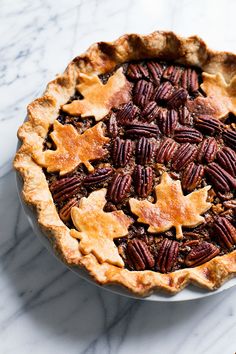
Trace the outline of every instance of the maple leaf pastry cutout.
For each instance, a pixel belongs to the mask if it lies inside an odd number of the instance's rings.
[[[86,198],[84,196],[80,201],[79,207],[73,207],[71,211],[71,215],[73,223],[78,231],[74,230],[69,231],[73,237],[80,239],[79,247],[82,253],[85,254],[93,253],[100,262],[107,262],[122,267],[124,266],[123,261],[118,252],[118,250],[113,241],[116,238],[127,235],[129,226],[133,221],[123,213],[123,211],[104,212],[103,209],[106,203],[105,195],[108,190],[104,188],[93,192]]]
[[[122,68],[119,68],[108,80],[104,85],[97,75],[93,75],[79,74],[80,83],[76,87],[78,91],[82,94],[84,98],[80,100],[75,100],[68,104],[62,106],[63,110],[71,115],[84,117],[89,116],[94,116],[96,121],[100,120],[109,113],[110,109],[117,107],[122,104],[126,103],[130,100],[130,96],[131,84],[127,81]]]
[[[79,134],[75,128],[71,124],[63,125],[56,120],[53,126],[53,131],[50,135],[56,146],[56,150],[47,150],[43,152],[43,157],[40,162],[45,168],[46,166],[48,172],[54,172],[59,171],[61,175],[65,174],[74,170],[82,162],[91,173],[94,169],[94,168],[89,161],[101,158],[107,154],[107,150],[103,146],[104,144],[109,142],[109,138],[104,136],[101,122],[86,130],[83,134]]]
[[[203,97],[199,96],[194,100],[188,102],[188,107],[191,112],[196,114],[210,114],[214,117],[221,120],[227,117],[229,113],[236,114],[236,75],[232,78],[229,84],[227,84],[222,74],[218,73],[214,75],[203,72],[202,76],[203,82],[201,85],[202,90],[206,93],[207,97]]]
[[[208,196],[207,192],[211,187],[209,186],[199,189],[185,196],[182,191],[180,180],[175,181],[171,179],[166,171],[162,176],[160,184],[155,187],[155,191],[157,200],[155,204],[152,203],[146,200],[138,200],[131,197],[130,202],[131,211],[138,216],[138,221],[149,225],[148,231],[151,233],[158,233],[168,231],[171,227],[175,227],[176,231],[176,238],[179,239],[183,238],[182,226],[191,227],[196,227],[204,221],[204,217],[200,215],[210,209],[212,203],[206,202],[207,196]]]

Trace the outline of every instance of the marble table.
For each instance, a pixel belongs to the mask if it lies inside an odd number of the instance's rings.
[[[200,34],[214,49],[236,51],[235,18],[236,2],[232,0],[216,1],[194,0],[99,0],[34,0],[1,0],[0,7],[0,200],[0,353],[38,354],[112,353],[186,354],[190,353],[231,354],[236,351],[236,319],[235,288],[204,299],[180,303],[159,303],[136,300],[112,294],[84,281],[68,270],[48,253],[33,233],[20,205],[16,192],[15,177],[12,167],[12,160],[16,146],[16,130],[25,118],[27,104],[41,93],[47,82],[64,69],[67,62],[75,56],[83,51],[92,43],[99,40],[112,40],[125,32],[148,33],[156,29],[173,30],[183,35]]]

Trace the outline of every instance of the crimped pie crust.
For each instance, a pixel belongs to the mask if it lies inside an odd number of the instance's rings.
[[[69,64],[64,73],[49,83],[43,96],[33,101],[28,107],[27,121],[21,126],[18,132],[18,136],[22,144],[15,157],[14,166],[23,178],[24,184],[22,194],[26,203],[33,207],[37,214],[38,222],[44,233],[50,240],[55,250],[66,263],[72,266],[80,266],[85,267],[96,281],[101,284],[121,284],[137,295],[146,296],[156,289],[168,291],[173,294],[178,292],[190,283],[212,290],[220,287],[223,282],[232,277],[236,272],[236,250],[223,256],[219,256],[200,266],[193,268],[182,269],[168,274],[163,274],[152,271],[131,271],[106,263],[99,263],[93,253],[83,256],[80,251],[78,241],[70,235],[70,230],[61,220],[54,204],[42,167],[37,164],[37,157],[42,154],[44,141],[52,124],[56,120],[60,107],[65,104],[74,93],[80,74],[103,74],[114,69],[117,65],[128,61],[155,58],[163,60],[168,59],[180,64],[199,67],[206,73],[210,74],[221,73],[227,84],[231,85],[233,98],[236,87],[236,55],[225,52],[218,52],[210,50],[200,38],[195,36],[187,38],[183,38],[171,32],[156,32],[146,35],[128,34],[111,43],[101,42],[94,44],[82,55],[77,57]]]

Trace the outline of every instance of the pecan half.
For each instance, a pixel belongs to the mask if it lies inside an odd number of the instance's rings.
[[[206,162],[209,163],[214,161],[217,151],[217,143],[215,139],[216,138],[211,137],[209,138],[204,139],[200,147],[198,152],[197,159],[200,163]]]
[[[163,72],[163,70],[162,66],[158,63],[153,61],[149,61],[148,63],[147,61],[147,65],[150,75],[150,80],[154,82],[155,85],[159,85],[160,84],[160,80]]]
[[[132,80],[138,80],[142,78],[147,78],[149,77],[149,73],[147,69],[147,68],[140,64],[129,64],[128,71],[127,69],[126,75]]]
[[[185,264],[189,267],[195,267],[207,262],[219,254],[220,251],[214,244],[203,241],[194,247],[192,249],[185,259]]]
[[[187,90],[191,93],[197,92],[199,88],[198,77],[198,76],[195,70],[190,68],[186,69],[185,69],[182,75],[182,87]]]
[[[206,168],[205,166],[205,171],[207,174],[211,182],[214,186],[216,190],[218,190],[222,192],[230,192],[231,188],[236,188],[236,179],[231,176],[228,172],[224,170],[221,166],[214,162],[211,162]]]
[[[118,134],[118,129],[117,122],[115,114],[112,114],[107,124],[108,135],[113,138],[115,138]]]
[[[81,186],[81,180],[80,178],[76,176],[71,176],[73,177],[67,177],[57,180],[50,185],[50,190],[52,194],[54,201],[59,202],[61,202],[71,197],[77,193],[80,190]]]
[[[233,200],[224,201],[223,204],[226,209],[232,209],[236,210],[236,199],[231,199]]]
[[[187,191],[191,191],[193,190],[201,183],[203,175],[204,175],[204,167],[201,165],[197,165],[193,162],[191,162],[186,168],[183,172],[182,177],[182,185],[183,189]]]
[[[118,203],[122,201],[128,194],[130,190],[131,184],[131,176],[128,174],[124,175],[120,174],[116,174],[113,180],[108,189],[107,196],[109,200],[115,203]]]
[[[167,138],[162,141],[157,151],[156,156],[156,160],[157,162],[162,164],[164,163],[168,163],[172,158],[175,152],[178,147],[178,144],[172,139],[171,138]]]
[[[164,101],[168,100],[170,96],[171,96],[174,89],[170,82],[163,82],[154,92],[152,98],[152,100],[159,101]]]
[[[156,118],[157,118],[160,108],[155,101],[150,101],[144,108],[142,112],[141,111],[141,115],[145,120],[146,121],[150,123],[151,122]]]
[[[131,262],[131,267],[139,271],[147,269],[153,268],[155,263],[154,258],[147,245],[145,242],[139,239],[135,238],[128,242],[127,249],[126,248],[128,258]]]
[[[187,108],[186,106],[182,106],[184,107],[180,107],[178,111],[178,115],[180,123],[184,125],[188,125],[191,124],[191,117],[190,113]]]
[[[125,127],[126,131],[126,135],[132,137],[138,137],[142,136],[149,137],[157,137],[159,133],[159,130],[157,126],[156,125],[139,123],[134,123],[136,124],[130,124]]]
[[[182,73],[182,69],[180,67],[171,65],[172,66],[167,67],[164,71],[162,77],[167,80],[171,82],[175,85],[178,84],[179,81],[181,77]]]
[[[236,150],[236,131],[230,130],[226,130],[223,134],[223,139],[226,144],[234,150]]]
[[[195,159],[197,152],[197,148],[189,143],[187,143],[180,146],[174,155],[172,159],[172,168],[177,171],[179,171],[184,168],[184,167]]]
[[[197,130],[193,128],[187,127],[181,127],[177,129],[176,128],[174,135],[175,140],[180,143],[198,143],[202,141],[203,137],[203,135]]]
[[[136,146],[136,160],[138,164],[144,165],[150,162],[153,156],[155,148],[154,147],[154,143],[146,138],[144,137],[142,137],[138,142]]]
[[[158,124],[158,125],[160,129],[163,134],[169,137],[170,136],[173,134],[176,127],[178,123],[178,115],[176,111],[172,109],[170,110],[161,110],[159,115]]]
[[[228,147],[223,147],[222,150],[218,151],[216,157],[217,160],[220,166],[222,167],[229,173],[234,177],[236,177],[236,154],[233,150]]]
[[[221,246],[224,248],[230,249],[231,248],[236,244],[236,228],[224,217],[219,217],[215,222],[213,228],[216,234],[217,239]]]
[[[71,208],[75,206],[78,206],[79,204],[78,200],[75,198],[71,198],[73,199],[68,200],[64,206],[60,209],[59,214],[60,218],[65,222],[69,221],[71,216]]]
[[[178,242],[166,239],[164,239],[161,244],[161,246],[158,253],[157,264],[158,268],[160,272],[165,273],[170,272],[173,268],[176,262],[178,254],[179,248]]]
[[[135,84],[134,89],[134,95],[133,97],[134,103],[138,105],[139,106],[144,107],[150,100],[153,94],[154,88],[153,84],[144,80],[140,80]]]
[[[151,167],[144,167],[140,165],[137,165],[134,170],[134,183],[135,189],[137,193],[140,197],[147,197],[150,193],[152,189],[153,177],[153,172]]]
[[[195,118],[194,123],[197,128],[202,131],[209,135],[212,135],[220,132],[222,125],[220,121],[211,117],[212,116],[204,115],[200,115]]]
[[[104,182],[109,179],[113,171],[112,168],[107,167],[105,168],[97,168],[93,174],[90,174],[83,179],[83,184],[86,186],[93,186]]]
[[[117,119],[119,123],[120,124],[124,125],[125,124],[132,122],[139,111],[138,107],[134,106],[132,102],[128,102],[130,103],[125,104],[116,114]]]
[[[172,95],[168,98],[167,102],[167,106],[170,108],[177,108],[184,104],[185,104],[186,100],[187,102],[187,97],[188,95],[186,90],[182,88],[178,88],[180,89],[175,90]]]
[[[124,167],[129,161],[131,156],[132,150],[132,144],[131,140],[125,139],[127,140],[123,140],[118,137],[117,137],[114,142],[113,145],[112,154],[112,158],[115,166],[118,167]]]

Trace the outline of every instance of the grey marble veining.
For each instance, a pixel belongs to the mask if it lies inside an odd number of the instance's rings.
[[[126,32],[148,33],[156,29],[165,29],[174,30],[183,35],[199,34],[215,49],[236,51],[235,24],[236,1],[230,0],[219,1],[187,0],[132,0],[71,0],[67,1],[39,0],[21,0],[16,1],[2,0],[0,6],[0,198],[0,354],[16,353],[23,354],[34,353],[55,354],[73,353],[166,354],[186,354],[191,353],[204,354],[233,354],[236,349],[236,341],[235,337],[236,321],[235,289],[197,301],[181,303],[162,303],[146,302],[123,297],[108,292],[84,281],[68,270],[57,260],[48,253],[33,233],[25,217],[17,196],[14,173],[11,166],[16,144],[16,130],[25,118],[27,102],[40,95],[47,82],[64,69],[69,60],[86,49],[92,43],[99,40],[111,40]]]

